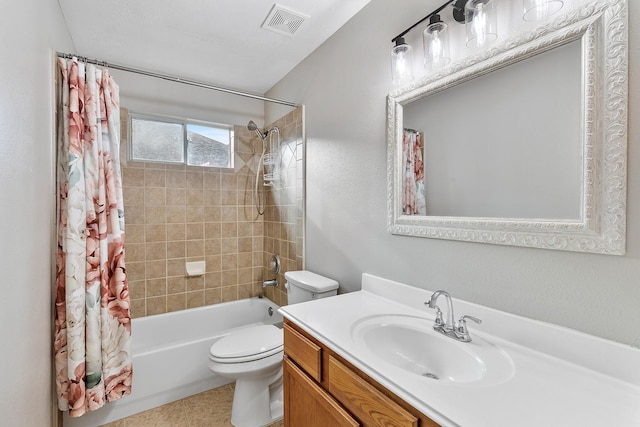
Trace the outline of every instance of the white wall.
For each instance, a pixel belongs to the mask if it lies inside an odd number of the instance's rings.
[[[373,0],[363,10],[272,89],[267,95],[305,104],[307,148],[307,203],[306,242],[307,268],[337,279],[345,292],[359,289],[361,273],[366,272],[427,289],[447,289],[456,297],[517,314],[558,324],[640,347],[640,159],[640,3],[629,1],[630,44],[628,202],[627,255],[621,257],[460,242],[389,235],[386,222],[386,94],[392,89],[389,56],[392,38],[428,12],[423,0],[405,0],[400,8],[397,1]]]
[[[222,124],[245,125],[252,120],[262,127],[264,122],[264,101],[239,96],[165,80],[117,70],[110,71],[120,88],[121,105],[133,112],[148,114],[153,114],[199,120]]]
[[[0,310],[0,338],[3,344],[0,359],[3,370],[0,391],[0,424],[10,426],[45,426],[50,424],[52,403],[51,386],[52,351],[51,346],[52,317],[51,292],[51,237],[53,228],[52,205],[54,199],[52,126],[53,120],[52,78],[53,62],[51,49],[74,49],[56,1],[23,0],[18,2],[4,2],[0,20],[0,50],[2,59],[0,67],[0,233],[3,243],[0,249],[0,260],[2,303]]]

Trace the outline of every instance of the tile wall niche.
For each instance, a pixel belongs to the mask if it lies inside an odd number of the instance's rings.
[[[298,109],[273,124],[281,129],[283,161],[281,185],[268,194],[265,216],[259,216],[253,204],[253,193],[256,166],[261,147],[258,137],[244,126],[235,126],[235,166],[234,170],[154,163],[122,162],[126,236],[126,265],[133,318],[247,298],[263,293],[262,280],[274,276],[265,268],[274,253],[280,254],[283,269],[280,275],[278,289],[266,289],[266,296],[280,305],[286,304],[283,275],[284,271],[302,268],[302,150],[302,112]],[[198,277],[187,277],[185,265],[190,261],[206,261],[206,274]],[[123,120],[127,110],[123,109]]]
[[[282,307],[287,304],[287,296],[285,286],[284,273],[288,271],[302,270],[304,266],[304,161],[305,150],[303,122],[303,107],[299,107],[276,121],[270,126],[277,126],[280,131],[281,141],[280,180],[272,187],[268,193],[264,222],[264,278],[271,279],[276,276],[268,267],[273,254],[279,255],[281,262],[281,270],[277,277],[279,286],[265,288],[266,296]]]

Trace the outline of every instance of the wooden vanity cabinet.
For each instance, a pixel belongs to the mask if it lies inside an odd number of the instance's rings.
[[[291,321],[285,319],[284,332],[284,427],[332,427],[337,426],[388,427],[439,427],[439,425],[393,394],[362,372],[347,362],[316,339],[300,329]]]

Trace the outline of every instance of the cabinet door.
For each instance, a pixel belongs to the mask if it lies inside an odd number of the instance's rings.
[[[418,427],[419,419],[394,402],[346,366],[332,356],[329,357],[329,391],[367,427]]]
[[[285,357],[283,362],[284,366],[284,414],[285,427],[360,427],[360,424],[327,393],[291,361]]]

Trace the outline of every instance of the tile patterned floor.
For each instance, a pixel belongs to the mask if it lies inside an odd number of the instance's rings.
[[[228,385],[208,391],[137,414],[130,417],[107,424],[102,427],[233,427],[230,422],[234,388],[233,385]],[[283,421],[278,421],[267,427],[284,427]]]

